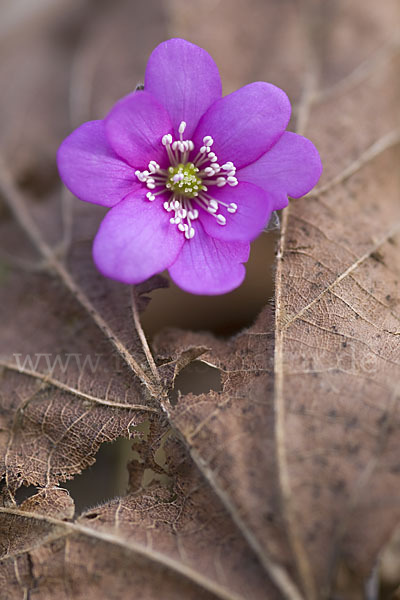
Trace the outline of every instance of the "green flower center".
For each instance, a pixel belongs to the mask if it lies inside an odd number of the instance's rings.
[[[170,166],[168,170],[168,179],[166,183],[166,188],[177,194],[190,198],[197,197],[202,188],[202,179],[198,176],[199,168],[193,163],[187,163],[185,164],[181,163],[176,166]]]

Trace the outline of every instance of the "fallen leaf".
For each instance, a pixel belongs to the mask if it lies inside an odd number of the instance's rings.
[[[39,16],[13,17],[0,32],[0,44],[8,50],[0,66],[2,125],[0,172],[0,306],[2,327],[0,349],[0,468],[2,476],[0,516],[0,599],[141,598],[189,598],[313,600],[335,596],[360,600],[377,560],[400,520],[398,438],[400,298],[399,106],[399,42],[395,28],[399,15],[396,0],[387,0],[384,7],[371,1],[285,0],[183,1],[108,4],[83,0],[68,5],[60,0],[54,8],[42,1]],[[277,259],[274,307],[267,297],[255,324],[228,340],[205,333],[168,329],[148,342],[139,317],[155,290],[166,285],[160,277],[134,289],[102,278],[93,267],[90,245],[104,211],[71,198],[58,183],[53,153],[64,135],[83,120],[103,116],[114,101],[140,81],[150,49],[169,35],[185,37],[209,49],[219,64],[227,92],[254,79],[268,80],[287,89],[294,104],[293,129],[306,134],[320,149],[325,171],[317,189],[284,211]],[[123,437],[133,441],[136,459],[130,465],[127,494],[75,515],[73,499],[60,485],[92,465],[101,444]],[[205,370],[200,393],[180,391],[179,377],[195,364],[208,366],[221,382],[215,389]],[[36,486],[37,492],[20,502],[22,486]],[[144,484],[144,473],[152,473],[152,482]]]

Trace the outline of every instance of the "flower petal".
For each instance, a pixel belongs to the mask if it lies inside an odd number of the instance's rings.
[[[142,282],[151,276],[162,271],[173,263],[182,248],[185,238],[175,225],[170,224],[168,213],[163,209],[162,198],[150,203],[144,196],[144,189],[129,196],[108,212],[101,225],[94,241],[93,250],[94,261],[103,275],[130,284]]]
[[[61,179],[71,192],[81,200],[109,207],[113,206],[119,202],[128,194],[137,188],[139,184],[132,168],[118,157],[108,142],[105,133],[104,122],[100,120],[85,123],[70,134],[61,145],[57,154],[57,163]]]
[[[263,82],[257,82],[248,85],[216,101],[201,118],[193,139],[196,147],[202,146],[203,136],[212,136],[214,140],[213,151],[217,154],[219,165],[231,160],[238,169],[255,161],[274,145],[283,133],[289,121],[291,109],[287,95],[279,88],[271,84]]]
[[[140,170],[146,169],[151,159],[159,162],[161,166],[166,166],[166,152],[161,140],[164,135],[172,132],[171,120],[166,110],[153,96],[145,91],[136,91],[122,99],[112,108],[105,121],[107,137],[115,152],[123,158],[131,165]]]
[[[271,149],[255,162],[240,170],[237,176],[239,180],[251,182],[276,196],[277,200],[273,208],[275,210],[287,205],[287,195],[298,198],[309,192],[319,180],[322,172],[322,164],[317,150],[310,140],[294,133],[286,132]]]
[[[196,222],[196,235],[190,240],[186,241],[178,257],[169,269],[170,276],[176,284],[184,290],[193,294],[208,295],[214,295],[226,293],[241,285],[245,276],[245,268],[242,263],[248,260],[250,248],[249,243],[237,242],[225,242],[211,238],[204,230],[201,224]]]
[[[200,118],[213,102],[222,96],[222,87],[218,69],[211,56],[203,49],[191,43],[181,39],[172,39],[162,43],[152,52],[147,65],[145,77],[145,90],[149,92],[167,109],[175,128],[175,133],[177,137],[179,124],[184,121],[188,124],[185,133],[185,139],[190,139],[197,125]]]
[[[228,211],[226,207],[221,206],[217,212],[223,215],[226,219],[226,225],[220,225],[214,216],[204,210],[201,211],[200,215],[201,221],[207,233],[212,237],[226,241],[250,241],[257,237],[262,231],[266,225],[270,217],[272,210],[272,201],[263,189],[252,184],[246,183],[241,183],[237,186],[232,188],[227,185],[222,188],[211,188],[211,194],[218,201],[226,204],[235,203],[237,206],[237,211],[233,214]]]

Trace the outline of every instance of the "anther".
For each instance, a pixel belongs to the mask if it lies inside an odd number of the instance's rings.
[[[223,215],[219,214],[217,215],[215,215],[217,222],[221,225],[225,225],[226,223],[226,219]]]
[[[162,144],[165,146],[172,144],[173,139],[171,134],[167,134],[163,136],[162,140]]]
[[[149,171],[153,174],[154,173],[160,169],[160,165],[155,161],[150,161],[150,162],[148,166]]]
[[[188,240],[193,238],[195,234],[195,231],[193,227],[189,227],[185,232],[185,236]]]

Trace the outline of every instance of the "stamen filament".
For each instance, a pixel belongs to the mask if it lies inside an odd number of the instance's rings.
[[[161,169],[160,165],[154,160],[150,161],[147,169],[143,171],[135,171],[138,180],[146,185],[149,190],[146,194],[146,198],[152,202],[159,196],[166,193],[170,195],[169,200],[164,201],[163,206],[166,211],[174,213],[170,218],[171,224],[175,224],[188,241],[196,234],[192,223],[200,217],[200,213],[193,203],[214,217],[219,225],[225,225],[227,221],[226,216],[218,212],[221,205],[231,214],[236,213],[238,207],[234,202],[228,203],[219,200],[208,193],[208,186],[222,187],[226,185],[234,187],[239,183],[236,177],[236,168],[232,162],[228,161],[221,166],[218,162],[218,157],[211,149],[214,143],[213,137],[209,136],[203,137],[203,144],[194,159],[189,163],[190,154],[194,149],[194,144],[192,140],[184,140],[183,136],[187,125],[183,120],[178,127],[179,140],[173,140],[171,133],[163,136],[161,142],[166,151],[170,165],[167,169]]]

